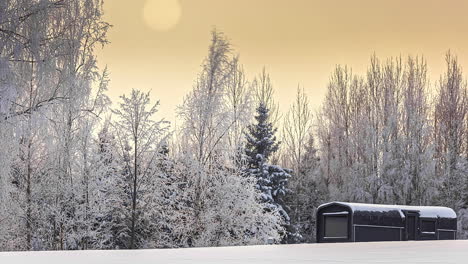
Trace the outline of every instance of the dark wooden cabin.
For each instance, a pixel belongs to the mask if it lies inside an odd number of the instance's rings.
[[[457,217],[455,211],[448,207],[415,206],[387,205],[335,202],[320,205],[317,211],[317,226],[316,230],[317,234],[317,242],[321,243],[330,242],[353,242],[386,241],[425,240],[449,240],[456,239],[457,223]]]

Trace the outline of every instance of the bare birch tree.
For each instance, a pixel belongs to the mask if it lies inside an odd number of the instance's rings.
[[[466,197],[465,191],[465,187],[467,183],[468,171],[466,157],[463,157],[467,134],[466,125],[468,113],[467,82],[463,77],[463,73],[456,57],[449,52],[446,55],[446,71],[440,78],[437,89],[437,95],[435,100],[434,129],[435,127],[434,139],[436,146],[437,170],[437,174],[443,182],[440,196],[442,203],[456,209],[462,207],[464,203],[463,198]]]
[[[161,138],[167,131],[167,126],[168,122],[163,120],[155,121],[155,115],[158,111],[159,101],[154,105],[150,105],[149,93],[143,93],[137,90],[132,90],[131,97],[121,96],[122,101],[119,105],[119,108],[113,111],[118,120],[114,125],[117,130],[121,157],[124,157],[128,151],[131,159],[123,158],[126,163],[126,167],[129,168],[128,172],[131,178],[130,186],[131,198],[131,211],[129,231],[130,240],[128,244],[129,248],[136,248],[139,242],[137,231],[139,223],[139,218],[142,213],[142,209],[139,204],[142,198],[139,195],[143,187],[143,183],[152,175],[148,175],[151,171],[151,165],[158,153]]]

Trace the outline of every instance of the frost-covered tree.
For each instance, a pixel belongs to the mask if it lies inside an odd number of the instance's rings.
[[[129,248],[135,248],[143,243],[144,233],[148,231],[143,224],[145,224],[143,215],[151,208],[151,204],[146,200],[153,185],[154,169],[152,166],[159,153],[159,149],[162,137],[167,133],[167,121],[161,120],[155,121],[155,115],[158,111],[159,101],[155,105],[150,105],[149,93],[143,93],[137,90],[132,90],[130,97],[123,95],[118,109],[113,110],[117,120],[114,126],[116,128],[119,145],[119,152],[121,159],[125,166],[124,173],[128,175],[128,180],[130,199],[128,226],[128,234],[129,240],[127,246]]]
[[[213,31],[209,52],[202,66],[202,70],[197,79],[193,89],[188,96],[185,97],[183,105],[179,108],[178,114],[184,123],[182,127],[186,130],[184,134],[191,148],[195,150],[196,159],[203,164],[208,164],[216,159],[216,155],[228,144],[226,136],[235,123],[230,117],[230,111],[226,108],[227,100],[226,96],[228,88],[236,71],[230,44],[224,34],[217,31]]]
[[[1,19],[0,32],[0,53],[1,95],[0,103],[2,111],[2,120],[30,113],[54,101],[61,100],[62,96],[55,92],[60,88],[60,81],[54,65],[57,61],[68,56],[70,52],[65,53],[53,52],[63,44],[59,38],[62,34],[60,27],[72,26],[61,15],[70,1],[66,3],[62,1],[21,1],[7,0],[0,3],[0,15]],[[33,100],[26,95],[32,92],[36,95]]]
[[[255,105],[263,104],[267,108],[268,108],[270,112],[269,116],[269,120],[274,126],[278,125],[279,120],[281,117],[278,104],[275,100],[274,95],[274,89],[271,80],[270,76],[265,67],[263,67],[261,73],[256,77],[254,79],[252,83]]]
[[[234,66],[234,71],[226,90],[226,106],[229,118],[231,120],[232,124],[228,131],[228,142],[232,153],[236,155],[232,158],[235,158],[238,165],[241,162],[244,134],[246,127],[251,119],[252,113],[252,109],[253,99],[252,101],[253,90],[251,84],[247,81],[244,70],[240,64],[238,57],[235,57],[232,62]]]
[[[312,111],[309,105],[309,100],[303,89],[298,88],[294,102],[290,109],[285,116],[283,127],[283,145],[285,145],[285,152],[286,150],[289,165],[296,173],[303,170],[302,167],[306,165],[303,161],[305,154],[305,150],[306,146],[305,143],[312,130]]]
[[[399,147],[403,154],[403,158],[405,166],[400,171],[402,177],[406,177],[410,182],[402,181],[395,189],[399,187],[403,189],[408,188],[403,203],[407,204],[424,205],[432,204],[437,193],[437,184],[435,172],[434,151],[434,145],[431,141],[432,133],[432,127],[429,113],[428,92],[427,67],[424,59],[409,57],[404,75],[404,84],[401,90],[402,94],[401,119],[401,142],[403,142],[403,148]]]
[[[345,182],[351,177],[349,169],[351,160],[349,158],[350,130],[350,113],[349,109],[350,105],[348,97],[351,85],[354,84],[351,71],[348,67],[337,66],[330,79],[327,94],[321,111],[317,116],[319,121],[318,126],[318,136],[322,157],[321,159],[325,166],[324,173],[327,180],[327,185],[334,199],[341,200],[345,199],[343,190],[337,189],[337,186],[343,186]]]
[[[253,185],[248,183],[249,177],[243,178],[242,173],[241,162],[238,145],[241,141],[239,134],[244,129],[246,120],[248,120],[249,106],[248,90],[237,57],[232,54],[230,43],[224,35],[217,31],[213,31],[208,54],[202,66],[202,70],[198,77],[194,88],[184,100],[183,105],[179,107],[178,113],[183,122],[181,129],[178,158],[178,171],[185,171],[186,185],[183,189],[184,195],[192,208],[184,221],[190,224],[185,240],[188,245],[213,246],[232,244],[252,244],[265,243],[269,237],[277,237],[282,228],[279,223],[281,219],[276,212],[254,212],[253,208],[258,208],[260,203],[257,191]],[[254,227],[259,221],[260,214],[265,218],[257,231]],[[247,200],[243,201],[230,193],[240,195]],[[228,188],[231,192],[226,193]]]
[[[289,111],[286,115],[283,126],[283,140],[284,148],[282,153],[284,162],[292,168],[294,172],[288,182],[289,189],[291,190],[286,197],[286,202],[289,209],[289,215],[291,219],[291,223],[297,231],[298,235],[289,239],[287,243],[302,242],[315,242],[315,209],[324,201],[327,190],[321,174],[320,161],[314,141],[312,126],[313,120],[308,98],[303,90],[298,88],[295,100]]]
[[[152,222],[154,232],[147,241],[145,247],[154,248],[154,247],[161,248],[187,247],[191,245],[190,239],[193,216],[193,211],[191,205],[191,190],[188,185],[188,180],[191,172],[190,164],[187,164],[183,159],[179,159],[170,154],[170,149],[168,145],[163,144],[154,165],[156,171],[154,183],[156,188],[152,194],[148,196],[154,208],[152,213],[146,215],[148,220]]]
[[[24,207],[18,212],[10,216],[18,223],[25,223],[26,231],[20,231],[26,236],[20,248],[29,249],[77,248],[75,211],[77,202],[74,195],[81,188],[81,184],[72,184],[72,177],[77,177],[78,168],[71,161],[77,157],[78,144],[76,136],[82,132],[74,131],[74,125],[85,112],[91,113],[94,109],[84,109],[84,102],[88,102],[94,88],[92,84],[99,79],[93,50],[96,45],[106,43],[105,35],[109,25],[102,20],[102,2],[94,0],[79,1],[75,0],[59,1],[8,1],[1,2],[0,15],[2,21],[0,27],[0,76],[0,96],[0,121],[20,128],[11,144],[17,144],[22,149],[18,154],[12,176],[17,179],[25,179],[12,195],[11,199],[20,199],[25,201]],[[73,133],[66,132],[62,127],[69,127]],[[32,123],[32,130],[25,130]],[[33,234],[26,230],[35,230]],[[81,182],[78,178],[73,183]]]
[[[87,243],[89,248],[106,249],[113,249],[122,247],[122,235],[125,231],[124,218],[124,205],[126,201],[124,191],[126,186],[121,173],[123,169],[119,161],[117,140],[111,126],[111,121],[108,117],[104,122],[90,148],[91,155],[90,155],[89,179],[87,195],[87,204],[89,208],[88,218]]]
[[[15,207],[15,200],[11,198],[10,192],[13,187],[11,183],[11,167],[14,161],[14,157],[17,155],[18,149],[11,143],[14,139],[14,131],[13,126],[0,121],[0,143],[3,147],[0,153],[0,195],[0,250],[6,250],[15,248],[11,245],[10,234],[15,232],[15,225],[18,222],[16,218],[11,216],[11,212]],[[11,155],[4,155],[4,153],[8,153]]]
[[[290,209],[291,222],[295,225],[301,237],[300,241],[308,243],[315,242],[316,237],[316,211],[318,206],[328,201],[328,191],[322,169],[321,162],[319,157],[318,150],[315,145],[314,137],[311,133],[305,143],[305,151],[303,159],[303,164],[300,171],[295,174],[298,176],[296,187],[291,193],[290,197],[287,197]],[[293,175],[293,180],[296,175]]]
[[[230,155],[228,151],[228,133],[233,124],[229,121],[230,112],[226,107],[226,100],[227,88],[231,81],[234,74],[232,49],[229,42],[223,33],[214,30],[211,34],[211,41],[208,54],[203,63],[201,72],[190,94],[184,98],[183,105],[179,107],[178,115],[183,121],[181,136],[184,140],[182,152],[187,165],[197,169],[190,181],[194,212],[193,219],[194,230],[190,241],[194,242],[203,229],[202,215],[205,211],[210,209],[205,207],[204,197],[206,197],[208,191],[207,187],[209,182],[216,180],[213,176],[215,170],[224,164]]]
[[[463,77],[463,73],[456,57],[449,52],[446,54],[446,71],[440,78],[437,89],[437,94],[435,99],[434,126],[435,130],[434,137],[434,141],[436,148],[437,175],[442,183],[439,189],[440,193],[439,198],[439,202],[443,205],[449,206],[457,210],[468,207],[467,202],[468,192],[468,159],[466,151],[467,137],[468,102],[467,87],[466,81]],[[460,232],[467,233],[466,228]],[[467,214],[459,212],[459,216]],[[465,237],[466,234],[459,234]]]
[[[217,170],[215,177],[219,179],[209,184],[207,197],[205,202],[210,209],[201,216],[204,224],[204,229],[197,240],[195,245],[204,246],[252,245],[261,244],[265,244],[269,238],[279,243],[283,230],[281,218],[277,210],[265,211],[263,204],[258,201],[258,193],[255,187],[257,179],[251,176],[242,175],[240,170],[234,174],[227,170]],[[282,173],[282,169],[271,168],[272,173]],[[235,191],[232,190],[235,185]]]
[[[383,63],[373,56],[365,78],[353,76],[347,68],[338,67],[332,75],[324,105],[318,117],[318,136],[322,167],[332,199],[377,203],[396,203],[424,205],[430,203],[434,198],[436,182],[434,175],[433,149],[430,137],[432,129],[430,123],[427,100],[428,88],[426,73],[426,65],[423,59],[409,57],[406,64],[400,58],[390,59]]]

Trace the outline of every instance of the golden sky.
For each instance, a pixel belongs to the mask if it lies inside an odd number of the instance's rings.
[[[368,65],[369,59],[374,52],[382,59],[392,56],[424,55],[427,60],[432,85],[444,69],[444,54],[449,48],[454,52],[466,70],[468,62],[468,1],[461,0],[293,0],[112,0],[104,0],[105,20],[113,25],[108,36],[111,43],[97,53],[100,66],[108,65],[111,80],[109,93],[114,103],[118,100],[118,96],[135,88],[145,91],[151,90],[152,98],[161,100],[161,114],[170,120],[174,120],[176,106],[181,104],[183,98],[191,89],[203,59],[207,53],[211,30],[215,27],[227,35],[240,57],[248,76],[253,78],[264,65],[271,76],[281,110],[286,111],[292,101],[298,84],[305,88],[314,108],[318,108],[325,94],[327,82],[330,74],[336,64],[346,64],[352,67],[355,73],[364,73]]]

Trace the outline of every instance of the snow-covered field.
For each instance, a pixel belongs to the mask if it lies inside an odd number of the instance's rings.
[[[87,264],[128,263],[135,264],[158,263],[201,263],[205,264],[218,263],[270,263],[391,263],[468,263],[468,240],[460,241],[426,241],[394,242],[356,243],[322,244],[282,245],[238,247],[204,248],[176,249],[135,250],[95,251],[76,251],[36,252],[8,252],[0,253],[0,263],[5,264],[32,263],[63,264]]]

